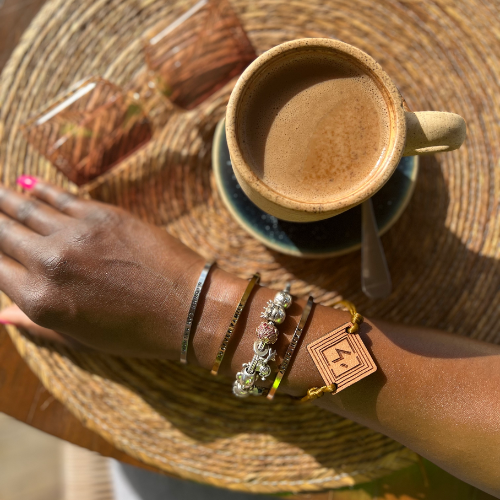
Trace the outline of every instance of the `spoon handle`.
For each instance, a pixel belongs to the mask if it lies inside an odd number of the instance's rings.
[[[392,288],[391,278],[383,248],[378,233],[378,229],[373,208],[372,200],[369,199],[362,203],[362,235],[361,262],[362,266],[361,279],[363,292],[370,298],[377,299],[385,298],[390,295]]]

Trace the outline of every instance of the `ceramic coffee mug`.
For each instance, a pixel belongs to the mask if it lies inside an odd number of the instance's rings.
[[[413,113],[405,110],[404,100],[393,82],[377,62],[363,51],[345,43],[336,40],[319,38],[312,38],[286,42],[271,49],[260,56],[246,69],[239,79],[232,93],[228,104],[226,116],[226,134],[234,172],[240,186],[253,203],[266,212],[280,219],[298,222],[311,222],[329,218],[345,211],[361,203],[372,196],[384,185],[394,172],[402,156],[418,155],[449,151],[459,148],[466,136],[466,125],[463,118],[453,113],[428,111]],[[383,95],[389,116],[390,130],[388,147],[382,160],[362,185],[354,191],[324,203],[298,201],[282,195],[273,190],[255,174],[250,163],[241,146],[243,139],[241,132],[243,118],[248,111],[245,106],[245,97],[252,85],[276,64],[282,64],[284,58],[294,58],[306,51],[320,51],[332,58],[332,62],[345,59],[371,77]]]

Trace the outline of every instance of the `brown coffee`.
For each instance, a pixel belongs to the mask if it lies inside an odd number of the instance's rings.
[[[241,124],[241,146],[248,163],[259,178],[280,195],[302,202],[323,203],[339,199],[364,185],[383,160],[390,139],[390,118],[383,95],[372,78],[355,64],[344,59],[335,60],[330,53],[308,51],[284,59],[258,78],[256,84],[252,84],[244,97],[243,105],[247,111],[243,116]]]

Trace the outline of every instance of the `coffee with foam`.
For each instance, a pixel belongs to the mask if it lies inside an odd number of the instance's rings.
[[[333,58],[332,54],[319,51],[304,51],[277,62],[250,85],[243,98],[246,111],[240,124],[242,151],[253,171],[265,184],[280,195],[300,202],[323,203],[343,198],[366,184],[383,162],[390,139],[390,117],[384,97],[373,78],[358,65],[344,58]]]

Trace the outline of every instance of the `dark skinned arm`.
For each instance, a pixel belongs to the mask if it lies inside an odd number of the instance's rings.
[[[165,230],[140,221],[121,209],[93,201],[81,200],[49,184],[36,182],[28,197],[0,187],[0,288],[18,305],[0,313],[0,320],[26,328],[35,335],[120,355],[178,359],[182,334],[192,294],[204,261],[200,256],[169,235]],[[376,372],[336,395],[327,395],[313,403],[392,437],[461,479],[500,498],[500,347],[439,331],[393,324],[377,320],[366,320],[359,333],[379,366]],[[216,267],[210,274],[195,319],[196,327],[188,357],[189,362],[210,369],[222,337],[247,282]],[[279,390],[295,396],[304,395],[308,388],[324,384],[305,348],[307,344],[349,320],[347,312],[316,305],[313,310],[299,350]],[[263,306],[276,292],[265,287],[257,287],[241,317],[220,372],[233,376],[251,357],[255,331]],[[306,299],[296,299],[280,329],[284,333],[276,346],[279,353],[283,353],[301,314]]]

